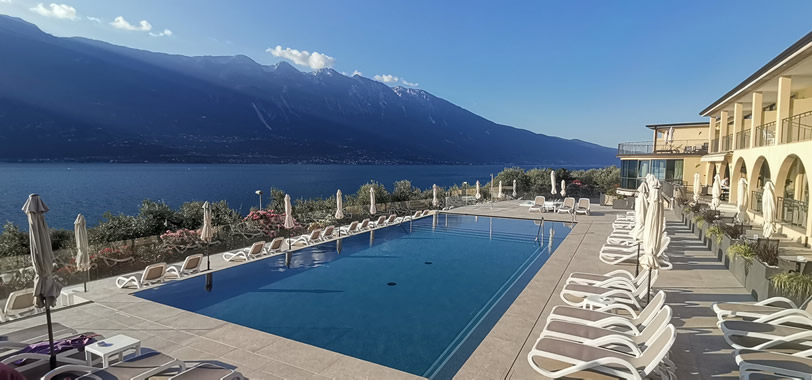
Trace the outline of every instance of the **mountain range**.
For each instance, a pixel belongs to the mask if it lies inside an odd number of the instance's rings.
[[[0,15],[0,140],[0,161],[55,161],[313,163],[403,163],[601,165],[616,163],[615,150],[580,140],[568,140],[495,123],[418,88],[394,87],[357,75],[349,77],[329,68],[303,73],[284,61],[268,67],[245,56],[184,56],[144,51],[77,37],[55,37],[18,18]],[[554,128],[578,128],[574,125],[558,125]]]

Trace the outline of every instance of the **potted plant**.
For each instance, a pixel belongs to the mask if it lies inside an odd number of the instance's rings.
[[[759,300],[765,299],[771,295],[771,284],[770,279],[776,275],[780,274],[782,270],[778,267],[779,261],[778,251],[768,249],[767,246],[754,246],[754,252],[756,257],[749,272],[747,282],[745,286],[751,293],[755,297]]]
[[[740,283],[744,286],[746,285],[746,278],[756,256],[755,247],[747,242],[741,241],[728,247],[725,264],[728,269]]]
[[[812,276],[810,275],[794,272],[787,272],[783,273],[778,273],[771,276],[770,279],[772,287],[775,293],[791,299],[799,305],[812,294]]]

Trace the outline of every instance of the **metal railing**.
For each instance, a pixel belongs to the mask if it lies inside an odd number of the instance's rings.
[[[732,134],[728,134],[730,135],[723,136],[721,139],[721,151],[724,152],[732,150],[732,138],[733,140]]]
[[[808,202],[797,200],[790,198],[778,197],[777,206],[780,211],[779,218],[781,222],[788,223],[793,226],[801,227],[805,228],[807,224],[808,206]]]
[[[782,120],[782,143],[789,143],[803,141],[812,140],[812,111],[808,111]]]
[[[707,140],[696,139],[694,140],[657,141],[657,143],[645,141],[646,142],[626,142],[618,144],[618,155],[649,155],[653,154],[660,155],[703,155],[708,153],[708,147]]]
[[[762,201],[763,191],[761,190],[754,190],[751,194],[751,208],[754,212],[759,213],[763,212],[762,211]]]
[[[776,141],[775,130],[775,122],[769,122],[756,127],[755,130],[755,147],[775,145]]]
[[[737,132],[736,137],[736,149],[745,149],[750,148],[750,142],[751,130],[747,129],[742,131]]]
[[[717,138],[711,140],[709,152],[711,153],[715,153],[719,152],[719,139]]]

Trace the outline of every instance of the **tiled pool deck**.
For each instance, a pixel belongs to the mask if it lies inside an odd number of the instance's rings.
[[[78,330],[91,331],[108,336],[124,334],[141,339],[143,347],[166,353],[193,365],[197,362],[213,362],[235,368],[250,379],[414,379],[419,377],[376,364],[198,314],[155,303],[132,296],[134,289],[118,290],[112,278],[88,284],[89,292],[81,294],[93,303],[58,311],[53,314],[53,321]],[[579,215],[572,231],[509,308],[456,375],[460,379],[541,379],[527,364],[526,354],[542,329],[547,315],[554,306],[561,304],[558,294],[568,274],[577,271],[606,272],[619,268],[599,262],[597,254],[617,213],[609,208],[594,206],[591,216]],[[673,237],[669,252],[675,270],[663,271],[655,287],[667,291],[667,301],[674,309],[674,323],[679,332],[671,358],[678,364],[678,379],[738,378],[732,352],[720,336],[710,304],[717,301],[748,301],[752,299],[735,279],[693,235],[667,212],[669,235]],[[491,216],[571,221],[567,214],[530,213],[516,201],[462,207],[451,212]],[[44,323],[44,316],[37,316],[0,325],[0,333]],[[221,255],[212,254],[212,268],[220,269],[237,264],[223,262]]]

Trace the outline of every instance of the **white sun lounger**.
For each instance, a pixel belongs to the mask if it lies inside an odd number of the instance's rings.
[[[188,369],[176,375],[169,378],[169,380],[238,380],[245,379],[241,374],[233,370],[222,367],[221,366],[209,363],[203,363]]]
[[[613,329],[586,325],[580,323],[560,321],[553,320],[548,322],[540,335],[540,338],[547,337],[571,341],[592,346],[598,346],[606,339],[610,337],[619,337],[621,340],[626,339],[629,344],[639,347],[647,343],[667,327],[670,323],[672,315],[672,310],[669,306],[665,306],[657,312],[651,322],[640,331],[629,330],[623,331],[618,331]],[[625,345],[621,344],[621,348]]]
[[[787,350],[798,356],[812,356],[812,321],[804,328],[749,321],[722,321],[718,325],[729,345],[736,349],[770,350],[779,346],[783,349]]]
[[[812,380],[812,358],[779,353],[751,350],[738,350],[736,353],[736,363],[739,365],[740,379],[760,379],[764,378],[773,379],[784,379],[791,378],[795,379]],[[766,372],[779,376],[763,376],[759,377],[759,375]]]
[[[659,311],[664,307],[665,295],[664,291],[658,291],[644,309],[639,312],[630,309],[625,305],[619,304],[615,304],[595,310],[590,310],[577,307],[567,306],[558,306],[554,307],[547,319],[548,322],[555,320],[577,323],[592,326],[606,328],[620,329],[639,334],[653,319]],[[619,309],[627,311],[629,315],[623,315],[612,312]]]
[[[720,321],[730,319],[737,319],[752,320],[762,322],[767,322],[790,316],[798,316],[807,319],[812,320],[812,297],[810,297],[798,307],[793,301],[783,297],[773,297],[759,302],[735,302],[713,303],[712,308]]]
[[[595,347],[553,338],[541,338],[537,340],[532,350],[527,355],[528,362],[534,370],[544,376],[551,378],[581,378],[585,379],[602,378],[639,379],[653,374],[662,379],[676,380],[673,365],[670,361],[664,361],[674,342],[676,335],[674,325],[669,325],[650,341],[643,351],[638,349],[628,354],[604,347],[623,343],[623,339],[609,338],[599,347]]]
[[[422,212],[420,211],[416,211],[413,215],[409,215],[395,218],[394,224],[395,223],[399,223],[411,220],[413,220],[422,216]]]
[[[386,221],[386,216],[380,216],[376,221],[369,223],[370,228],[376,228],[385,225]]]
[[[264,246],[266,241],[260,241],[252,244],[252,246],[246,249],[241,249],[237,251],[231,252],[225,252],[223,255],[224,260],[228,261],[232,261],[236,259],[241,258],[246,261],[253,259],[252,258],[261,256],[265,254]]]
[[[605,274],[596,274],[581,272],[575,272],[570,274],[565,283],[572,283],[585,285],[600,286],[599,284],[612,280],[620,279],[620,280],[629,282],[631,284],[641,284],[646,278],[644,273],[640,272],[636,277],[628,271],[619,268],[618,270],[612,271]]]
[[[183,372],[186,368],[186,364],[182,361],[158,352],[150,352],[113,364],[106,368],[90,367],[86,365],[64,365],[52,370],[42,377],[42,380],[48,380],[56,378],[60,378],[67,373],[82,374],[78,379],[106,379],[114,380],[147,379],[153,376],[177,367],[177,372]]]
[[[544,204],[546,200],[544,196],[536,196],[534,202],[534,203],[530,208],[529,206],[528,212],[543,212],[544,210]]]
[[[350,225],[339,227],[339,231],[348,234],[356,232],[358,229],[359,222],[358,221],[354,221],[349,224]]]
[[[289,245],[293,245],[295,244],[302,243],[305,245],[310,245],[318,242],[322,240],[322,231],[320,228],[316,228],[309,233],[295,238],[289,239],[288,240]]]
[[[19,318],[28,315],[36,313],[36,308],[34,302],[35,301],[33,289],[29,288],[12,292],[7,299],[5,305],[0,316],[0,321],[5,321],[9,319]]]
[[[578,202],[574,210],[576,214],[580,213],[582,214],[589,215],[591,211],[591,206],[590,199],[588,198],[579,198]]]
[[[284,248],[283,244],[286,238],[282,237],[277,237],[272,240],[265,248],[265,252],[270,255],[281,253],[283,248]]]
[[[196,255],[191,255],[186,258],[180,267],[168,266],[166,270],[165,277],[172,276],[178,278],[183,277],[181,276],[197,273],[199,272],[202,262],[203,254],[194,254]]]
[[[565,198],[564,198],[562,206],[557,210],[557,213],[561,213],[563,212],[567,213],[571,213],[574,211],[575,207],[575,199],[572,197],[567,197]]]
[[[566,284],[560,294],[561,300],[571,306],[582,307],[586,305],[588,296],[599,296],[611,298],[618,303],[631,305],[634,309],[638,310],[642,309],[640,301],[643,300],[648,292],[648,278],[641,284],[636,286],[624,281],[616,280],[602,286],[594,286],[574,284]],[[656,281],[659,271],[655,270],[651,272],[652,274],[652,286]],[[644,277],[647,277],[649,272],[646,269]]]
[[[637,260],[638,254],[637,246],[630,246],[627,248],[611,248],[604,246],[599,253],[599,259],[606,264],[615,265],[629,261],[634,262]],[[670,244],[671,238],[667,236],[662,239],[660,250],[657,256],[663,270],[671,269],[672,266],[667,257],[664,253]],[[639,254],[642,256],[644,253],[642,246]]]
[[[123,288],[130,285],[134,285],[139,289],[142,287],[157,283],[163,282],[166,271],[166,263],[157,263],[147,266],[144,270],[140,278],[136,277],[135,275],[131,276],[121,276],[116,279],[116,284],[118,288]]]
[[[335,227],[336,226],[331,225],[326,227],[325,227],[323,231],[322,230],[321,238],[322,240],[326,240],[334,237]]]

